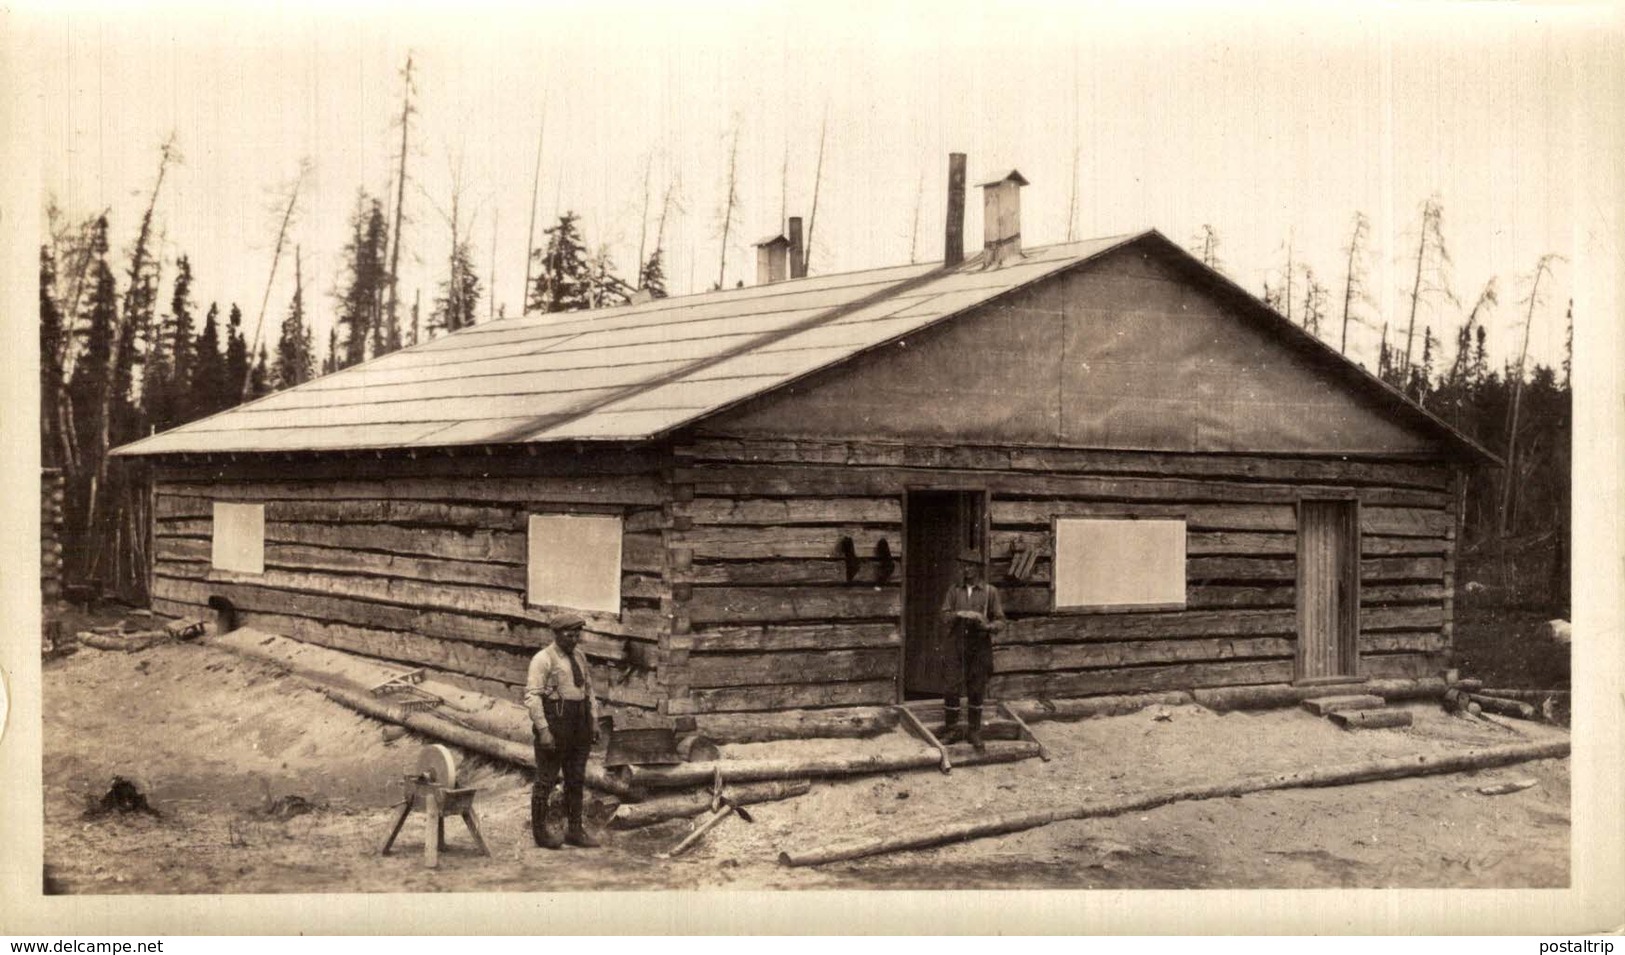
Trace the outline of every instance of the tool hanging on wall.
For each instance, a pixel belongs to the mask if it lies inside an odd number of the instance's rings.
[[[876,583],[883,585],[889,582],[896,568],[896,563],[887,539],[882,538],[875,544],[876,576]]]

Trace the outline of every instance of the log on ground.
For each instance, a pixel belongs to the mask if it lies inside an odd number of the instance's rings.
[[[1341,689],[1336,686],[1298,686],[1287,684],[1270,684],[1255,686],[1221,687],[1192,690],[1191,695],[1198,704],[1216,711],[1292,707],[1311,697],[1331,695]],[[1347,684],[1348,691],[1377,695],[1389,701],[1436,698],[1444,693],[1446,686],[1442,679],[1429,677],[1416,679],[1376,680]]]
[[[660,796],[641,802],[620,805],[611,816],[608,824],[611,829],[630,829],[650,825],[671,819],[696,816],[710,810],[712,794],[709,790],[697,790],[693,792]],[[736,804],[746,805],[792,798],[806,794],[812,785],[808,779],[771,781],[730,788],[724,794]]]
[[[624,775],[633,787],[647,789],[672,789],[703,785],[711,781],[719,769],[725,783],[871,774],[921,768],[938,769],[941,755],[934,749],[922,748],[913,752],[792,759],[723,760],[709,763],[693,763],[662,767],[632,767]],[[968,746],[950,748],[954,766],[1017,761],[1037,756],[1038,746],[1027,741],[1011,742],[996,741],[987,743],[985,752],[978,754]]]
[[[1023,831],[1061,821],[1103,817],[1145,810],[1175,802],[1228,797],[1273,790],[1347,785],[1364,782],[1490,768],[1541,759],[1563,758],[1569,755],[1568,740],[1523,744],[1434,756],[1421,755],[1328,767],[1268,777],[1245,778],[1226,782],[1121,798],[1094,800],[1072,806],[953,821],[887,837],[850,840],[822,847],[783,851],[778,858],[781,864],[791,866],[815,865]]]
[[[705,714],[695,717],[699,730],[716,743],[742,743],[765,742],[791,739],[836,738],[867,738],[891,731],[898,725],[898,714],[888,707],[861,707],[846,709],[811,711],[798,710],[778,713],[724,714]]]
[[[1158,693],[1107,696],[1053,700],[1018,701],[1009,703],[1011,710],[1028,722],[1047,720],[1070,721],[1094,717],[1124,715],[1155,705],[1184,705],[1194,702],[1191,693],[1186,691],[1171,691]]]

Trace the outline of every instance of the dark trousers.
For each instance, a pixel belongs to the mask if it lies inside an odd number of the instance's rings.
[[[958,724],[962,694],[969,700],[969,729],[978,730],[982,723],[982,710],[987,686],[993,671],[992,637],[990,632],[980,627],[971,627],[955,620],[952,644],[960,657],[957,672],[951,673],[951,682],[944,696],[945,724],[950,727]]]
[[[587,701],[544,702],[544,711],[553,740],[553,747],[543,747],[539,734],[532,730],[536,770],[531,800],[531,809],[533,836],[538,845],[543,842],[547,799],[562,774],[565,805],[570,829],[580,829],[582,824],[585,770],[591,748],[593,731]]]

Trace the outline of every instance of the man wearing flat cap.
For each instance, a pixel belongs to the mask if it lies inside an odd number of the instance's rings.
[[[998,590],[984,581],[982,557],[978,554],[968,552],[960,554],[961,582],[949,589],[940,611],[950,626],[949,646],[956,657],[951,663],[944,700],[945,729],[943,741],[948,744],[966,738],[979,753],[985,746],[981,733],[985,691],[993,670],[992,635],[1004,627],[1005,618]],[[966,697],[969,707],[968,736],[963,736],[959,724],[962,694]]]
[[[601,845],[583,826],[584,779],[587,760],[597,734],[597,704],[586,659],[578,644],[585,620],[575,614],[565,613],[557,615],[548,623],[554,634],[554,642],[537,653],[530,662],[524,700],[532,721],[536,768],[531,804],[532,833],[536,845],[556,850],[565,844],[589,849]],[[562,836],[546,827],[546,803],[562,772],[568,827]]]

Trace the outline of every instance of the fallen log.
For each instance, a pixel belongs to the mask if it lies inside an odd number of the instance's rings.
[[[403,726],[420,733],[492,758],[534,769],[535,764],[533,747],[498,737],[454,723],[432,712],[412,711],[362,690],[327,682],[312,681],[317,690],[340,704],[370,717]],[[586,771],[586,785],[633,802],[642,796],[639,790],[607,776],[601,767],[589,764]]]
[[[712,802],[711,790],[697,790],[693,792],[659,796],[637,803],[622,804],[611,814],[608,824],[611,829],[627,829],[638,828],[677,818],[697,816],[710,810]],[[810,791],[811,783],[805,779],[772,781],[728,788],[727,797],[734,802],[743,806],[798,797]]]
[[[1477,703],[1483,712],[1529,720],[1536,719],[1538,712],[1535,706],[1518,700],[1498,697],[1473,692],[1469,697],[1471,701]]]
[[[1154,705],[1184,705],[1193,702],[1192,695],[1184,690],[1156,693],[1120,695],[1054,700],[1014,701],[1007,704],[1011,712],[1028,721],[1052,720],[1071,721],[1104,716],[1126,715]]]
[[[1196,703],[1215,711],[1274,708],[1296,706],[1306,699],[1337,691],[1340,687],[1316,686],[1296,686],[1288,684],[1266,684],[1264,685],[1197,689],[1190,692]],[[1442,679],[1433,676],[1415,679],[1372,680],[1347,685],[1347,691],[1380,696],[1389,701],[1435,698],[1444,694],[1448,687]]]
[[[1422,755],[1321,768],[1276,776],[1244,778],[1221,783],[1111,799],[1099,799],[1067,807],[948,822],[917,831],[876,838],[856,839],[804,850],[786,850],[779,855],[780,864],[788,866],[817,865],[1022,831],[1061,821],[1102,817],[1150,809],[1174,802],[1228,797],[1273,790],[1347,785],[1364,782],[1489,768],[1539,759],[1562,758],[1569,755],[1568,740],[1531,744],[1520,744],[1439,756]]]
[[[790,739],[827,738],[864,738],[877,736],[890,731],[898,725],[899,716],[888,707],[861,707],[841,710],[795,711],[780,713],[753,713],[704,715],[696,717],[697,730],[703,735],[717,744],[767,742]]]
[[[634,788],[655,789],[684,788],[709,784],[719,771],[725,783],[813,778],[827,776],[859,775],[925,768],[940,769],[940,754],[934,749],[920,751],[852,756],[831,756],[803,759],[724,760],[659,767],[624,767],[622,777]],[[953,765],[961,766],[1018,761],[1036,756],[1039,747],[1027,741],[989,741],[985,752],[977,753],[969,745],[949,747]]]
[[[82,631],[77,634],[78,642],[98,649],[110,651],[137,652],[169,640],[168,635],[161,631],[148,631],[123,634],[115,633],[102,633],[94,631]]]
[[[1568,700],[1571,691],[1556,689],[1549,690],[1533,689],[1484,688],[1476,692],[1485,696],[1529,702],[1538,704],[1548,699]]]

